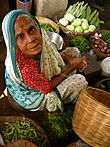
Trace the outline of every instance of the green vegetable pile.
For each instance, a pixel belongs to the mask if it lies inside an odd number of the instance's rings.
[[[99,16],[99,12],[96,10],[93,11],[95,12],[92,12],[90,6],[89,7],[87,2],[85,5],[83,0],[82,2],[78,2],[74,4],[69,6],[69,7],[65,13],[65,16],[68,12],[69,13],[75,16],[75,18],[79,18],[82,19],[82,18],[86,19],[89,23],[89,24],[94,25],[97,27],[99,24],[100,23],[104,23],[104,21],[100,21]]]
[[[73,106],[71,107],[66,106],[65,110],[64,108],[65,111],[61,113],[49,113],[47,126],[45,126],[45,129],[50,141],[52,145],[52,147],[61,146],[62,144],[66,146],[63,147],[65,147],[73,141],[73,138],[74,140],[76,136],[72,128],[72,124],[73,110]]]
[[[46,32],[50,32],[48,31],[52,32],[56,32],[56,30],[48,23],[40,23],[40,27],[46,31]]]
[[[18,122],[18,121],[15,123],[5,122],[6,126],[7,124],[7,129],[2,131],[1,133],[5,143],[8,144],[8,143],[17,139],[21,139],[21,140],[23,139],[28,140],[36,144],[40,147],[46,147],[46,141],[42,135],[38,130],[36,130],[34,126],[30,126],[32,125],[28,122]]]
[[[88,51],[90,48],[90,43],[89,42],[85,37],[81,36],[77,36],[71,40],[70,41],[69,46],[73,46],[79,49],[81,53],[88,52]]]
[[[110,32],[103,32],[101,33],[102,35],[102,39],[106,42],[109,49],[110,49]]]
[[[110,92],[110,80],[109,80],[102,82],[99,86],[99,88],[108,92]]]

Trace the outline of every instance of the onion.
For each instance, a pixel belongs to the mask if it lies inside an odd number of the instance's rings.
[[[105,51],[102,47],[101,52],[105,53]]]
[[[100,44],[97,46],[102,49],[104,47]]]
[[[95,44],[95,47],[97,47],[99,46]]]
[[[99,34],[99,37],[102,38],[102,34]]]
[[[98,49],[99,52],[100,50],[100,48],[96,48]]]
[[[110,54],[110,49],[107,49],[106,52],[108,54]]]
[[[100,44],[100,42],[97,38],[95,41],[95,44]]]
[[[104,49],[106,50],[107,48],[105,45]]]

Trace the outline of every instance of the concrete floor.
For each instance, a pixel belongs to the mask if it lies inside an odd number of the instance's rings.
[[[43,116],[43,119],[45,119],[45,115],[44,112],[36,112],[38,113],[34,112],[26,113],[26,114],[14,111],[13,110],[10,106],[8,102],[6,97],[5,97],[1,99],[0,100],[0,115],[24,115],[30,118],[31,118],[36,121],[39,122],[39,119],[36,118],[41,118],[38,116]],[[5,67],[4,62],[6,55],[6,48],[4,42],[0,41],[0,95],[2,94],[6,86],[5,83],[4,75],[5,71]],[[104,12],[100,12],[100,16],[103,21],[104,19],[105,24],[104,22],[104,25],[101,26],[101,29],[108,29],[109,31],[110,27],[110,11],[109,6],[110,8],[110,4],[109,0],[107,0],[104,6],[104,10],[105,8]],[[0,3],[0,7],[4,10],[5,7],[6,11],[1,11],[5,13],[1,13],[0,14],[1,16],[2,14],[1,18],[0,23],[0,40],[4,39],[2,37],[1,25],[3,16],[4,16],[4,14],[9,11],[8,3],[4,5],[4,3],[2,3],[1,5]]]

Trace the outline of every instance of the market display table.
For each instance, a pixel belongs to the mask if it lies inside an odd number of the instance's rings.
[[[94,58],[87,52],[83,53],[82,55],[86,57],[87,65],[87,66],[84,71],[84,74],[88,81],[89,80],[90,80],[97,77],[100,73],[101,72],[101,68],[95,58]]]

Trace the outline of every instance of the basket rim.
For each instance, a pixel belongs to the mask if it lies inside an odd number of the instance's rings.
[[[99,104],[104,107],[108,109],[110,112],[110,107],[109,107],[96,99],[85,90],[89,89],[93,89],[101,92],[102,93],[107,93],[105,94],[110,95],[110,93],[101,89],[95,87],[95,88],[90,86],[86,86],[81,92],[81,94],[85,92],[89,97],[91,99],[95,101],[95,103],[96,101],[98,105]]]
[[[48,23],[57,31],[55,32],[59,34],[60,33],[60,29],[57,23],[50,19],[50,18],[39,16],[35,16],[38,21],[42,23]]]
[[[105,78],[103,79],[98,81],[95,85],[96,88],[98,88],[101,83],[106,81],[110,80],[110,78]]]
[[[51,144],[45,131],[44,130],[38,123],[31,119],[25,116],[0,116],[0,123],[4,122],[3,123],[6,121],[9,122],[13,122],[13,123],[17,121],[25,121],[29,122],[37,129],[38,129],[39,132],[43,135],[46,140],[46,142],[48,146],[49,147],[51,147]]]
[[[99,58],[103,59],[107,57],[110,57],[110,54],[105,54],[101,52],[98,50],[97,49],[93,44],[91,40],[93,35],[97,32],[97,33],[106,32],[110,32],[110,30],[106,30],[100,29],[102,30],[97,30],[92,33],[90,37],[90,43],[94,51],[99,57]]]

